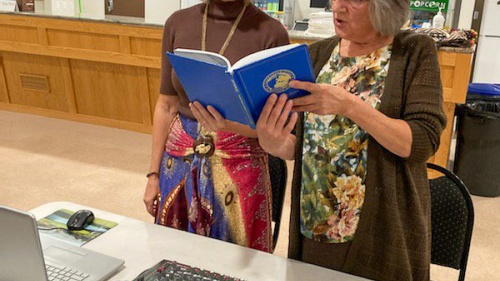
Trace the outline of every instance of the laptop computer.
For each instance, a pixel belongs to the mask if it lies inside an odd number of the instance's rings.
[[[96,281],[105,280],[115,274],[124,264],[123,260],[95,252],[91,250],[78,247],[44,235],[40,238],[35,217],[30,213],[6,207],[0,205],[0,281],[48,281],[57,280]],[[48,275],[60,275],[67,276],[73,275],[70,279],[56,278]],[[67,271],[71,273],[61,273]]]

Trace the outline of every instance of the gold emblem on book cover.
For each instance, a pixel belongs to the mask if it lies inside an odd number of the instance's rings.
[[[274,93],[278,94],[284,92],[290,88],[289,83],[292,80],[296,78],[294,73],[292,71],[281,69],[271,73],[267,75],[263,82],[263,88],[266,92],[270,93]]]

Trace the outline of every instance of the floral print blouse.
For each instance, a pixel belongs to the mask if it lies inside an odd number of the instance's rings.
[[[339,115],[317,115],[306,111],[305,116],[302,175],[300,205],[301,225],[301,233],[308,238],[327,243],[341,243],[353,240],[364,201],[365,187],[368,134],[349,119]],[[384,90],[384,82],[389,66],[392,45],[385,46],[368,55],[353,57],[340,57],[340,42],[334,49],[330,59],[321,70],[316,82],[336,85],[359,97],[377,110]]]

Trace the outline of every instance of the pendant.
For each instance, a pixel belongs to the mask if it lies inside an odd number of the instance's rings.
[[[209,157],[214,154],[215,148],[214,142],[212,137],[208,135],[203,135],[199,134],[198,139],[194,142],[193,147],[194,154],[200,157]]]

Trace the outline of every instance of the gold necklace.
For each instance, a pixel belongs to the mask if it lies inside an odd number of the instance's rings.
[[[229,33],[220,51],[219,52],[220,55],[223,55],[231,40],[239,23],[241,20],[246,9],[250,2],[251,1],[245,0],[244,6],[242,10],[233,24]],[[206,34],[207,30],[208,10],[210,1],[207,1],[207,4],[204,11],[202,30],[202,43],[201,50],[204,51],[206,50]]]

